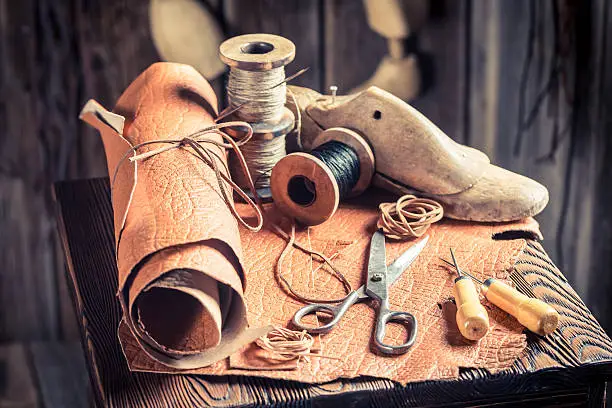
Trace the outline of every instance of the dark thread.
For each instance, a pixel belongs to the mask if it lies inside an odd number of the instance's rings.
[[[360,164],[358,155],[353,148],[343,143],[336,141],[330,141],[312,150],[311,154],[315,157],[322,161],[328,166],[337,182],[341,199],[346,198],[359,180],[360,170]]]

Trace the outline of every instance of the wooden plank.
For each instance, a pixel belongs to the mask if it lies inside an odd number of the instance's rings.
[[[19,343],[0,345],[0,408],[34,408],[38,407],[38,399],[34,379],[34,375],[30,368],[24,346]]]
[[[596,169],[591,173],[594,180],[594,196],[592,200],[592,231],[589,238],[583,243],[591,248],[590,259],[590,266],[586,271],[591,279],[588,282],[589,297],[592,301],[594,312],[608,332],[612,331],[612,312],[609,307],[610,291],[612,284],[612,276],[609,272],[609,265],[612,265],[612,249],[610,245],[612,241],[612,192],[610,188],[610,180],[612,180],[612,167],[610,163],[612,156],[612,120],[612,53],[610,49],[612,38],[612,7],[609,2],[600,0],[594,2],[593,14],[602,16],[602,23],[599,28],[603,38],[599,40],[599,62],[595,63],[601,76],[599,87],[591,90],[593,95],[597,95],[600,105],[592,105],[590,109],[594,117],[594,124],[591,131],[598,137],[594,148],[596,153],[590,164]]]
[[[324,36],[322,45],[324,49],[324,85],[323,93],[328,93],[329,86],[334,85],[338,86],[340,94],[345,94],[369,78],[376,68],[380,60],[387,52],[387,44],[385,40],[369,28],[366,18],[365,9],[362,1],[342,0],[325,0],[323,12]]]
[[[461,406],[470,401],[478,401],[483,406],[514,402],[534,406],[550,404],[555,401],[579,404],[588,400],[591,386],[612,375],[612,343],[592,319],[586,329],[581,324],[584,318],[590,319],[588,310],[577,300],[578,311],[572,314],[578,323],[564,327],[565,332],[560,334],[560,342],[548,342],[536,336],[530,338],[528,357],[536,364],[518,363],[510,371],[492,376],[481,370],[462,370],[461,381],[429,381],[400,387],[386,380],[367,379],[341,380],[322,385],[311,385],[249,377],[222,377],[179,375],[153,375],[128,372],[115,332],[121,315],[116,296],[117,274],[114,262],[111,206],[108,179],[96,179],[57,184],[56,189],[62,236],[75,296],[75,303],[81,323],[88,367],[99,402],[119,406],[133,406],[139,403],[152,406],[165,405],[221,406],[257,404],[268,405],[294,403],[298,406],[313,403],[328,405],[351,402],[358,406],[386,406],[402,404],[406,406],[448,406],[451,402]],[[553,303],[563,301],[571,289],[561,274],[552,265],[541,248],[535,245],[525,259],[525,265],[530,265],[529,274],[539,278],[546,277],[546,297],[560,287]],[[583,346],[574,346],[576,339],[584,339]],[[544,267],[538,266],[533,257],[545,263]],[[560,346],[568,342],[573,346],[569,348]],[[538,297],[540,290],[532,289]],[[593,337],[594,329],[600,334]]]
[[[308,71],[290,83],[315,89],[320,89],[322,78],[321,74],[320,37],[319,1],[286,0],[282,1],[260,0],[224,0],[224,14],[228,27],[229,36],[251,33],[265,33],[276,34],[286,37],[296,45],[296,59],[285,68],[288,75],[296,72],[303,68],[309,67]]]
[[[609,230],[608,224],[602,223],[595,214],[600,207],[595,179],[606,165],[603,156],[606,133],[597,129],[601,72],[608,72],[601,64],[605,41],[604,30],[608,5],[600,1],[585,3],[517,1],[513,2],[473,0],[471,8],[470,46],[469,115],[468,137],[470,144],[487,152],[496,164],[535,179],[547,186],[550,196],[548,207],[537,217],[545,238],[544,244],[553,259],[558,262],[587,304],[593,305],[596,316],[601,319],[605,327],[612,327],[612,315],[599,305],[605,303],[602,291],[608,291],[612,281],[594,278],[608,259],[598,260],[593,251],[593,243]],[[533,119],[530,125],[525,124],[530,115]],[[594,287],[598,288],[598,295],[591,294]]]
[[[51,203],[48,187],[55,178],[65,174],[65,154],[70,149],[65,139],[59,140],[59,116],[53,120],[50,114],[54,107],[69,105],[74,99],[73,64],[66,60],[61,81],[57,72],[43,77],[44,69],[55,61],[42,58],[47,46],[62,42],[70,28],[65,26],[64,5],[58,5],[51,14],[58,26],[52,34],[47,24],[38,24],[33,10],[48,11],[46,1],[37,6],[34,1],[12,2],[1,0],[0,5],[0,54],[0,88],[3,96],[0,102],[0,228],[3,232],[0,238],[0,262],[3,266],[0,288],[1,309],[13,311],[0,315],[0,340],[9,340],[59,336],[57,285],[57,271],[61,259],[56,252],[53,221],[50,213]],[[71,50],[58,45],[56,58],[67,57],[72,58]],[[56,103],[47,110],[40,108],[51,99]],[[61,87],[63,92],[61,101],[57,92]],[[69,132],[63,137],[70,138]]]
[[[417,38],[419,63],[425,80],[422,94],[415,100],[410,102],[451,137],[460,142],[464,142],[465,57],[466,21],[467,14],[465,1],[442,0],[431,3],[431,16],[421,31],[416,33]],[[371,30],[367,23],[363,2],[347,0],[328,0],[324,2],[325,36],[324,42],[325,52],[325,93],[330,85],[338,85],[340,94],[346,93],[369,78],[374,72],[383,56],[388,53],[386,40]]]
[[[468,7],[468,1],[446,0],[431,2],[432,12],[429,20],[418,37],[420,50],[423,55],[422,69],[425,76],[432,76],[430,84],[425,83],[423,94],[410,103],[444,131],[448,136],[461,143],[468,143],[465,133],[466,89],[467,47]]]
[[[546,241],[554,240],[563,190],[563,171],[566,160],[565,148],[560,151],[554,162],[538,162],[537,158],[547,153],[551,143],[553,121],[546,113],[546,105],[540,110],[540,114],[530,128],[521,133],[522,142],[520,152],[514,153],[519,135],[518,122],[523,67],[529,46],[530,20],[531,8],[537,8],[538,14],[534,17],[542,28],[536,32],[539,42],[533,46],[534,50],[531,64],[527,73],[529,81],[525,83],[525,103],[527,112],[533,105],[534,100],[549,72],[552,44],[550,31],[553,24],[548,2],[540,2],[536,7],[529,1],[504,2],[500,0],[489,1],[473,0],[472,5],[471,45],[470,112],[469,139],[472,145],[488,153],[496,164],[536,179],[548,187],[551,199],[547,210],[539,218]],[[556,246],[547,245],[554,260],[557,256]],[[570,114],[562,112],[563,118]]]
[[[81,346],[77,343],[41,342],[35,342],[28,346],[32,358],[32,362],[43,406],[48,407],[84,407],[88,405],[88,385],[87,374]]]
[[[54,180],[106,174],[103,149],[98,134],[78,121],[78,111],[88,97],[97,97],[110,108],[123,90],[141,70],[158,59],[150,38],[148,23],[148,2],[119,0],[103,2],[56,1],[48,0],[15,2],[0,0],[0,87],[3,97],[0,104],[0,228],[3,232],[0,242],[0,261],[4,267],[0,295],[2,309],[15,312],[0,315],[0,340],[78,338],[78,330],[67,294],[63,263],[52,212],[51,184]]]

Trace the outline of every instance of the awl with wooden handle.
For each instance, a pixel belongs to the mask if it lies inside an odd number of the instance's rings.
[[[480,284],[483,295],[492,303],[501,309],[513,316],[524,326],[529,330],[535,333],[543,336],[551,333],[557,328],[559,320],[559,315],[556,310],[546,303],[538,299],[529,297],[521,293],[517,290],[493,278],[488,278],[483,282],[464,270],[460,272],[468,276]],[[447,264],[457,267],[450,262],[444,260]]]
[[[458,266],[452,248],[451,253],[458,276],[455,280],[454,292],[457,309],[456,319],[459,330],[464,337],[470,340],[478,340],[485,336],[489,328],[489,324],[488,313],[481,303],[475,285],[469,277],[462,275],[461,270]]]

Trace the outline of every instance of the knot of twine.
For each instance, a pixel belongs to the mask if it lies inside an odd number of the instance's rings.
[[[311,352],[315,339],[306,330],[296,331],[276,325],[273,330],[256,340],[256,344],[263,349],[269,351],[278,355],[280,359],[287,360],[301,359],[302,357],[311,356],[338,360],[342,360],[339,358]]]
[[[304,330],[300,331],[291,330],[287,328],[276,326],[273,330],[256,340],[256,344],[263,349],[279,355],[281,359],[290,360],[308,355],[312,355],[311,350],[314,344],[314,337]]]
[[[253,133],[252,125],[242,121],[229,121],[222,123],[217,123],[179,139],[163,139],[147,141],[133,146],[126,152],[116,165],[112,180],[112,187],[114,187],[117,177],[119,168],[127,159],[134,164],[134,182],[131,189],[126,209],[121,221],[118,245],[127,220],[127,215],[132,202],[136,187],[138,174],[136,166],[138,162],[165,152],[176,149],[184,149],[204,163],[214,171],[222,199],[230,210],[237,221],[249,230],[256,232],[260,230],[264,223],[260,200],[240,147],[249,141]],[[249,189],[255,198],[257,203],[252,200],[240,187],[231,180],[228,167],[223,157],[208,146],[216,146],[226,149],[232,149],[235,153],[248,184]],[[226,188],[226,185],[238,194],[255,212],[257,219],[256,224],[249,224],[235,209],[234,202]],[[232,127],[246,129],[246,135],[236,141],[221,129]],[[159,144],[166,145],[137,155],[139,149],[152,144]],[[214,140],[210,136],[214,134],[220,135],[223,141]],[[217,121],[228,115],[223,114],[216,119]]]
[[[413,195],[404,195],[398,199],[396,203],[383,203],[379,205],[380,215],[377,225],[388,238],[401,240],[419,237],[423,235],[432,224],[443,218],[443,208],[439,203],[433,200],[424,198],[420,198]]]

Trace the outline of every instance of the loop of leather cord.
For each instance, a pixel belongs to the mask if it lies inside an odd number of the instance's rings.
[[[253,133],[253,128],[246,122],[234,121],[232,122],[218,123],[198,131],[184,138],[171,140],[165,139],[148,141],[132,146],[119,161],[115,168],[112,180],[112,186],[114,186],[120,166],[127,160],[134,163],[174,149],[190,147],[187,151],[203,162],[215,172],[220,192],[224,201],[237,221],[250,230],[256,232],[262,229],[263,223],[263,214],[261,208],[261,203],[240,148],[244,144],[249,141]],[[226,149],[231,149],[235,152],[248,183],[249,189],[255,198],[255,202],[239,187],[228,177],[229,171],[223,159],[217,153],[206,147],[207,144],[216,146]],[[233,201],[226,189],[226,184],[239,195],[252,207],[256,214],[258,224],[252,225],[236,212]],[[127,214],[131,205],[137,182],[137,171],[134,172],[134,180],[120,229],[118,245],[126,222]],[[227,134],[220,129],[235,127],[247,129],[246,135],[237,142]],[[167,145],[141,154],[136,154],[139,148],[153,144],[163,144]],[[225,142],[221,142],[205,137],[211,134],[219,134]],[[219,167],[219,162],[223,166],[224,172]]]
[[[310,352],[315,342],[313,336],[305,331],[296,331],[277,326],[270,332],[256,340],[256,344],[263,349],[278,354],[281,359],[286,360],[291,360],[308,355],[318,355]]]
[[[271,226],[275,233],[276,233],[287,241],[287,243],[277,262],[276,273],[280,282],[289,295],[302,302],[307,303],[339,303],[345,300],[348,295],[353,292],[353,288],[344,275],[336,268],[328,257],[317,251],[310,249],[295,241],[295,223],[292,223],[290,236],[286,233],[276,224],[272,224]],[[284,259],[290,252],[293,246],[304,252],[318,257],[326,264],[330,267],[332,275],[341,282],[345,291],[345,296],[339,299],[318,299],[305,296],[295,291],[287,280],[283,274],[282,267]]]
[[[443,215],[443,208],[439,203],[433,200],[424,198],[420,198],[413,195],[404,195],[398,199],[396,203],[383,203],[379,205],[380,215],[377,226],[382,229],[385,236],[392,239],[403,240],[422,236],[426,232],[430,225],[442,219]]]
[[[261,348],[279,355],[281,359],[288,360],[299,359],[303,357],[310,356],[338,360],[342,360],[339,358],[311,352],[314,342],[314,338],[306,330],[296,331],[282,327],[276,326],[273,330],[256,340],[256,344]]]

